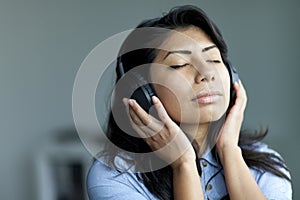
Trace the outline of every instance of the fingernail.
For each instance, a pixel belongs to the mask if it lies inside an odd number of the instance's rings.
[[[134,100],[130,99],[128,101],[130,106],[133,106],[134,104]]]
[[[122,100],[124,105],[126,106],[128,103],[128,98],[123,98]]]
[[[152,101],[154,104],[158,103],[158,98],[156,96],[152,96]]]

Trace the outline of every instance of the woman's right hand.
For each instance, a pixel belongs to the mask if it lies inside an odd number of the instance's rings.
[[[144,140],[157,155],[166,162],[171,165],[172,168],[175,169],[179,167],[183,164],[190,164],[195,165],[196,156],[192,146],[190,142],[184,133],[180,128],[169,116],[160,100],[153,95],[152,100],[159,117],[159,120],[149,114],[142,109],[135,100],[131,99],[124,98],[123,101],[126,107],[129,114],[130,121],[133,128]]]

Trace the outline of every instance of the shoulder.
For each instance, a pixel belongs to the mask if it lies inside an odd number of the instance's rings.
[[[292,199],[292,187],[291,182],[270,172],[270,171],[252,168],[250,168],[250,170],[256,181],[258,185],[266,196],[270,199]],[[275,160],[279,158],[279,159],[283,159],[279,153],[273,149],[268,146],[267,144],[260,142],[254,144],[251,148],[253,150],[257,152],[265,153],[271,158]],[[289,171],[282,167],[277,166],[277,170],[279,171],[291,178],[290,173]],[[282,160],[278,160],[276,161],[283,162],[283,160]]]
[[[98,160],[95,160],[89,170],[87,178],[87,185],[88,189],[91,188],[99,186],[101,186],[103,183],[104,182],[117,177],[119,179],[124,179],[124,176],[120,177],[117,176],[121,174],[118,171],[108,166],[102,162]]]
[[[100,199],[136,199],[138,200],[153,199],[152,195],[143,184],[139,181],[134,173],[126,172],[122,173],[109,166],[108,166],[101,161],[95,160],[88,173],[87,178],[87,187],[88,195],[91,200]]]

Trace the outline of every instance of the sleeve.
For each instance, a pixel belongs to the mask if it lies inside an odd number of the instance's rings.
[[[289,181],[283,178],[277,176],[267,171],[261,172],[255,170],[251,170],[256,180],[258,185],[267,198],[267,199],[272,200],[292,200],[292,183]],[[279,157],[282,158],[280,154],[272,149],[268,147],[269,146],[263,143],[259,143],[258,147],[259,145],[258,151],[263,152],[271,153],[274,154]],[[283,168],[282,168],[277,169],[286,174],[290,179],[291,177],[290,173],[287,170]]]
[[[138,184],[137,179],[135,181],[133,177],[131,177],[135,174],[130,175],[126,173],[122,174],[119,173],[115,170],[108,167],[99,161],[95,161],[88,174],[87,179],[87,189],[89,200],[133,200],[131,199],[140,200],[144,200],[149,199],[146,193],[141,189],[142,187]]]
[[[269,200],[292,200],[292,187],[291,182],[283,178],[282,178],[270,173],[271,172],[264,172],[260,177],[258,181],[258,184],[262,191]]]
[[[134,200],[144,200],[148,199],[146,198],[142,195],[139,193],[135,191],[129,191],[133,189],[126,187],[126,185],[120,184],[114,184],[116,185],[99,186],[93,187],[88,189],[88,194],[89,200]]]

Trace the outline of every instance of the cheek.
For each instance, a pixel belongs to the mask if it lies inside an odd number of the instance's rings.
[[[161,101],[169,115],[173,120],[178,122],[181,121],[182,113],[181,109],[184,109],[184,105],[182,105],[190,95],[191,91],[190,90],[192,89],[189,83],[183,77],[183,76],[178,74],[172,73],[171,75],[169,74],[159,78],[159,84],[154,84],[154,88],[156,92],[157,95]]]
[[[155,89],[157,95],[161,101],[170,117],[175,121],[180,121],[181,117],[181,106],[180,104],[182,97],[180,94],[183,90],[183,88],[179,87],[174,87],[174,85],[168,85],[170,86],[164,85],[154,85],[154,89]]]

